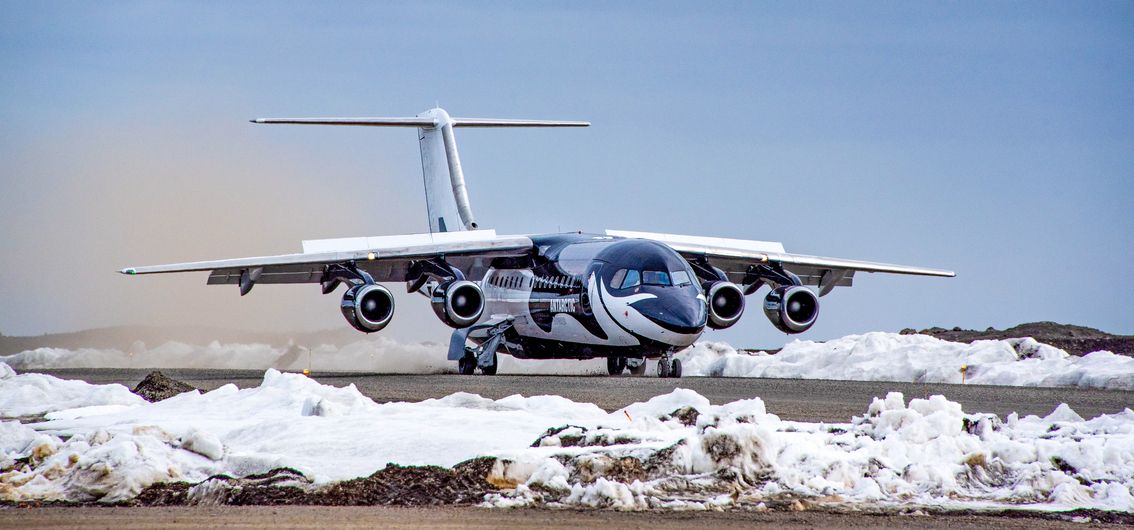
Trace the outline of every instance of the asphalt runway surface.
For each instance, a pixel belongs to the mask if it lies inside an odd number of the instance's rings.
[[[611,510],[492,509],[472,507],[432,507],[208,506],[194,507],[56,507],[0,508],[0,528],[38,529],[43,528],[71,528],[129,530],[147,528],[410,528],[511,528],[572,529],[584,528],[665,530],[712,526],[717,529],[734,528],[775,528],[781,530],[811,528],[885,528],[958,530],[998,528],[1009,529],[1060,529],[1110,527],[1120,528],[1130,520],[1106,514],[1051,515],[1043,518],[999,515],[962,514],[910,515],[816,512],[727,512],[705,511],[665,512],[622,512]]]
[[[442,397],[457,392],[468,392],[495,399],[511,395],[559,395],[575,401],[593,403],[609,411],[681,388],[695,390],[716,405],[759,396],[764,400],[768,410],[786,420],[834,422],[846,422],[856,415],[862,415],[874,397],[883,397],[890,391],[902,392],[907,400],[940,394],[961,404],[966,412],[994,413],[1002,417],[1010,413],[1046,415],[1061,403],[1066,403],[1085,419],[1134,407],[1134,391],[939,384],[788,379],[722,378],[691,377],[678,379],[661,379],[650,376],[603,377],[518,375],[464,376],[454,374],[396,375],[365,373],[314,373],[310,376],[321,383],[340,387],[353,384],[365,395],[378,402],[413,401]],[[165,375],[205,390],[212,390],[229,382],[243,388],[259,386],[263,371],[241,370],[163,369]],[[151,371],[140,369],[57,369],[39,371],[67,379],[80,379],[93,383],[118,383],[132,388]]]

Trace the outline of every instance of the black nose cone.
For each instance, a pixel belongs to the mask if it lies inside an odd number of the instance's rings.
[[[707,309],[705,301],[697,297],[695,292],[688,292],[672,290],[666,290],[653,299],[643,300],[633,304],[634,308],[655,323],[672,332],[684,334],[697,334],[704,330],[707,320]]]

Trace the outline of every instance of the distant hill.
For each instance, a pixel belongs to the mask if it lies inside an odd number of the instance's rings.
[[[1134,336],[1110,334],[1094,328],[1045,321],[1021,324],[1004,330],[997,330],[990,327],[983,331],[967,330],[956,327],[949,329],[934,327],[918,331],[908,328],[901,331],[902,334],[919,334],[928,335],[948,341],[970,343],[976,340],[994,340],[1010,338],[1030,337],[1042,343],[1048,344],[1064,350],[1073,355],[1080,355],[1101,350],[1107,350],[1117,354],[1134,356]]]

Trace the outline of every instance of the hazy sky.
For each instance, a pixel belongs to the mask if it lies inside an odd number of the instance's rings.
[[[783,241],[788,251],[955,269],[956,280],[859,274],[854,287],[825,296],[819,322],[804,338],[824,339],[857,332],[931,326],[1002,327],[1033,320],[1055,320],[1134,334],[1134,5],[1128,2],[986,3],[605,3],[315,3],[289,10],[274,2],[0,3],[0,333],[33,334],[118,324],[177,323],[274,330],[343,327],[337,296],[321,296],[317,286],[260,286],[242,300],[234,287],[205,287],[205,274],[126,278],[113,272],[123,266],[294,252],[302,239],[426,231],[417,139],[410,130],[255,126],[246,121],[260,116],[413,115],[438,102],[455,116],[590,119],[590,130],[459,130],[462,159],[478,221],[503,233],[615,228]],[[448,335],[420,297],[402,297],[390,334],[401,339],[440,339]],[[759,313],[759,298],[751,298],[749,315],[731,330],[707,335],[742,346],[777,345],[785,339]]]

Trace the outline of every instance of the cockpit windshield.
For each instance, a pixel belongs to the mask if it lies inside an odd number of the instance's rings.
[[[615,289],[627,289],[641,285],[664,286],[684,286],[692,284],[689,273],[685,271],[675,271],[671,272],[661,271],[640,271],[632,269],[620,269],[611,277],[610,286]]]

